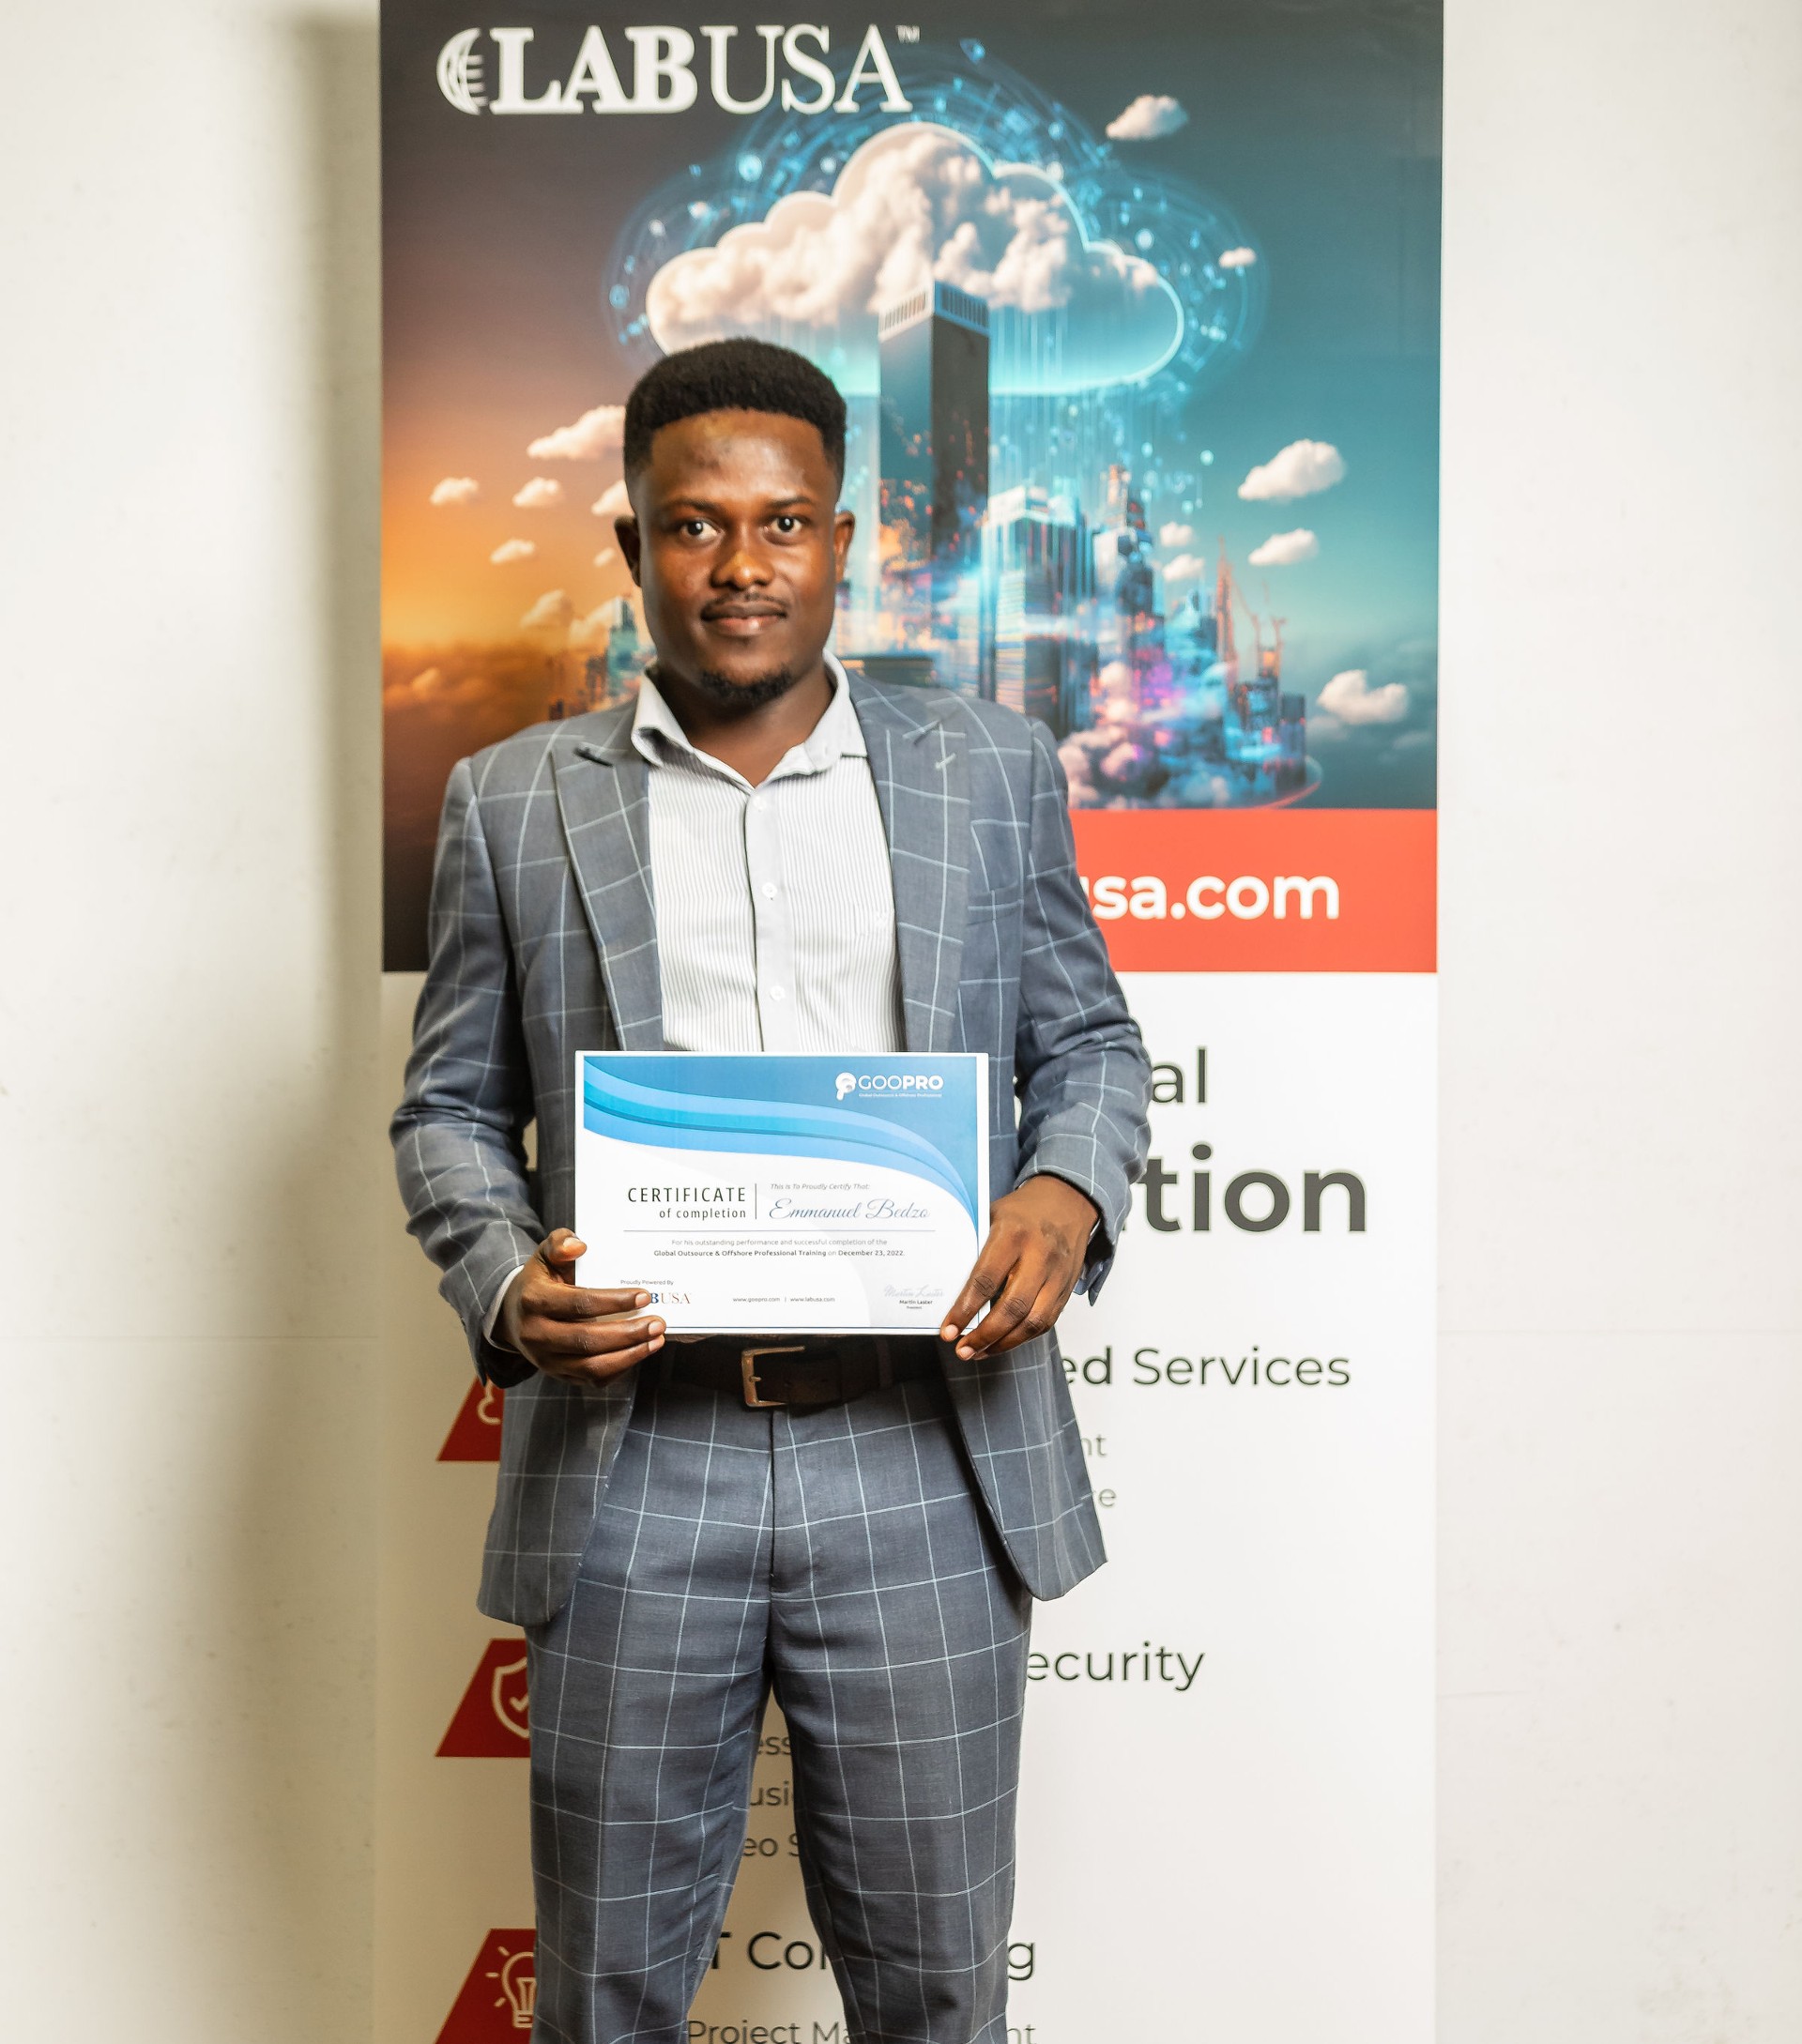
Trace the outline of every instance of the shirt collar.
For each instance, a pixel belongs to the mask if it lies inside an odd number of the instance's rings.
[[[868,749],[850,698],[848,679],[837,658],[828,652],[823,660],[833,688],[830,703],[807,739],[792,748],[771,775],[824,771],[845,757],[867,758]],[[641,679],[632,729],[633,746],[654,766],[666,763],[666,748],[729,775],[731,770],[710,755],[700,753],[688,740],[649,671]]]

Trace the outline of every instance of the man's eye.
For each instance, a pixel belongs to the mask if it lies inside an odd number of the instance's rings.
[[[776,530],[783,536],[791,536],[801,530],[801,520],[793,514],[779,514],[773,522]]]
[[[684,536],[698,538],[704,537],[710,528],[708,522],[700,519],[692,519],[683,522],[680,528]]]

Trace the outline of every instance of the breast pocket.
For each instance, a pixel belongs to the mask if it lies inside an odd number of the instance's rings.
[[[973,891],[969,898],[968,912],[970,919],[994,920],[1011,918],[1017,922],[1023,912],[1023,889],[1016,883],[991,891]]]

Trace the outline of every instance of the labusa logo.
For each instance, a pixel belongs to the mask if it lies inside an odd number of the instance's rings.
[[[626,94],[615,52],[598,25],[588,25],[566,74],[549,51],[531,51],[537,32],[530,27],[468,28],[452,37],[439,52],[435,76],[450,106],[466,114],[676,114],[694,106],[699,96],[695,37],[674,25],[632,26],[613,32],[630,46],[631,95]],[[858,111],[862,90],[880,90],[883,112],[911,112],[878,27],[867,27],[841,91],[825,24],[759,24],[749,33],[762,44],[760,67],[750,42],[734,51],[737,26],[708,26],[699,30],[710,45],[706,69],[711,99],[725,112],[746,116],[762,111],[779,93],[782,110],[805,114]],[[495,89],[491,98],[484,34],[495,49]]]
[[[939,1092],[943,1090],[944,1077],[938,1074],[895,1074],[856,1075],[843,1071],[836,1076],[836,1097],[841,1102],[852,1092],[895,1094]]]

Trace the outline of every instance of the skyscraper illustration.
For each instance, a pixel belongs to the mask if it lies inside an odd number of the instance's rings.
[[[598,675],[592,660],[588,664],[591,708],[619,703],[634,693],[650,650],[639,638],[636,617],[630,601],[619,597],[606,606],[608,633],[603,666]],[[603,693],[595,700],[597,684]]]
[[[989,321],[985,302],[951,285],[937,282],[887,308],[878,318],[879,406],[879,557],[883,610],[897,615],[901,647],[931,640],[939,681],[969,694],[986,693],[985,612],[980,585],[982,533],[987,506],[989,464]]]
[[[1214,587],[1167,586],[1141,487],[1122,454],[1086,485],[1080,476],[1019,483],[990,496],[989,311],[983,299],[938,282],[893,304],[878,316],[878,541],[871,598],[848,588],[841,615],[857,619],[847,657],[874,679],[985,696],[1046,724],[1058,739],[1075,806],[1234,807],[1292,801],[1309,790],[1305,697],[1282,690],[1282,619],[1262,620],[1243,597],[1222,544]],[[1241,671],[1234,613],[1247,618],[1257,642],[1256,664]]]
[[[1023,485],[990,497],[983,539],[983,586],[994,603],[990,632],[992,694],[1001,704],[1045,722],[1061,737],[1087,725],[1097,658],[1094,626],[1095,565],[1093,544],[1079,505],[1074,497]]]
[[[988,308],[983,300],[942,282],[888,307],[879,318],[881,525],[896,549],[885,562],[899,575],[930,564],[954,568],[975,565],[977,540],[988,496],[989,371]]]

